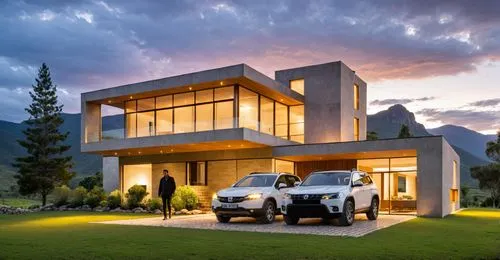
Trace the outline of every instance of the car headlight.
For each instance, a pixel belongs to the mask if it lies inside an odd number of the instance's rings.
[[[218,198],[218,197],[217,193],[214,193],[212,197],[212,200],[217,200]]]
[[[323,200],[336,199],[340,198],[340,194],[338,193],[332,193],[328,194],[324,194],[322,197]]]
[[[286,192],[283,196],[284,199],[291,199],[291,194],[287,193]]]
[[[250,200],[254,200],[259,199],[262,197],[262,193],[252,193],[254,194],[250,194],[246,196],[246,199]]]

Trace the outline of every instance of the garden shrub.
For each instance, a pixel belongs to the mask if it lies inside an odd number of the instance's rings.
[[[108,195],[107,199],[108,207],[112,209],[119,208],[122,201],[121,196],[121,192],[118,190],[114,190]]]
[[[149,199],[146,204],[148,210],[153,211],[157,210],[158,209],[162,209],[162,203],[161,199],[157,198],[152,198],[154,199]]]
[[[92,208],[99,206],[101,201],[104,200],[105,197],[103,189],[101,187],[95,186],[87,195],[87,196],[84,201],[84,203]]]
[[[172,198],[172,205],[176,211],[183,209],[187,209],[189,210],[196,209],[198,205],[198,197],[194,189],[189,186],[181,186],[176,189],[176,190]]]
[[[64,205],[68,204],[68,200],[70,192],[71,192],[70,188],[64,185],[63,186],[57,187],[54,189],[53,194],[53,201],[54,205],[58,207]]]
[[[140,185],[135,185],[128,189],[128,193],[124,196],[127,198],[127,202],[128,208],[132,209],[141,206],[142,202],[144,199],[148,194],[148,193],[144,187]]]
[[[79,186],[77,187],[71,191],[69,200],[70,206],[74,207],[78,207],[83,205],[84,203],[84,201],[87,196],[87,192],[86,188],[82,187],[83,186]]]
[[[99,206],[103,208],[108,207],[108,202],[106,200],[102,200],[99,204]]]

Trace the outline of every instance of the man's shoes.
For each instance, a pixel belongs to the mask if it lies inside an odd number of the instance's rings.
[[[164,216],[163,220],[167,220],[166,216],[165,218]]]

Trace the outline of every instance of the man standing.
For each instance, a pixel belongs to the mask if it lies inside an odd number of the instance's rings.
[[[163,172],[163,176],[160,181],[159,187],[158,196],[162,198],[162,206],[164,218],[163,220],[167,220],[166,207],[168,204],[168,215],[170,219],[171,217],[171,200],[172,196],[175,192],[176,186],[174,178],[170,176],[168,170],[164,168]]]

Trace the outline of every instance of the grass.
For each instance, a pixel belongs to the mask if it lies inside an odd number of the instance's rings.
[[[0,216],[0,259],[7,258],[40,259],[44,258],[57,259],[136,259],[141,258],[164,259],[315,259],[342,258],[377,258],[384,259],[433,258],[437,259],[478,258],[500,258],[500,210],[468,209],[443,219],[419,218],[381,230],[360,238],[327,237],[323,236],[220,231],[150,227],[91,224],[87,222],[144,217],[136,215],[100,213],[48,212],[19,216]]]
[[[39,200],[28,199],[20,198],[0,198],[0,205],[4,205],[23,208],[28,208],[29,206],[36,205],[41,205],[41,201]]]

